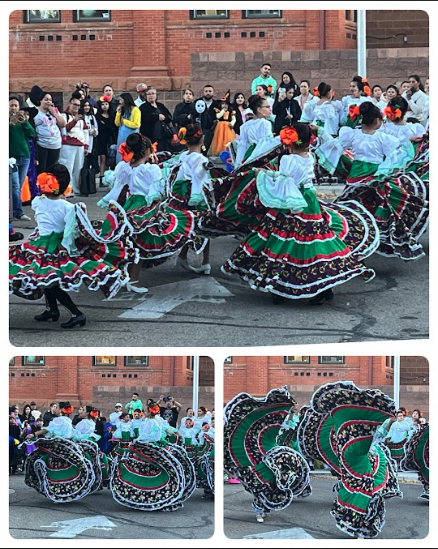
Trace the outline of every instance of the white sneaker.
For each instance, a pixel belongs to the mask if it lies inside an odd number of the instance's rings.
[[[20,215],[22,216],[18,216],[14,217],[18,220],[25,221],[30,221],[31,219],[30,217],[24,214]]]
[[[257,514],[256,517],[257,522],[262,523],[264,522],[264,519],[265,515],[263,514]]]
[[[126,286],[127,291],[131,292],[140,293],[148,293],[148,289],[144,287],[133,286],[136,284],[138,284],[138,281],[129,281]]]
[[[211,272],[211,265],[209,264],[205,264],[198,268],[193,268],[194,271],[198,274],[202,274],[209,275]]]

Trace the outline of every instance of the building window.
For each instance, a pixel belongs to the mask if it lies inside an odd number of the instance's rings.
[[[115,366],[116,364],[116,356],[95,356],[94,359],[94,365],[97,366]]]
[[[45,357],[43,356],[24,356],[23,359],[23,366],[27,366],[29,365],[36,366],[34,365],[40,366],[45,364]]]
[[[148,366],[148,356],[126,356],[125,359],[125,366]]]
[[[107,22],[111,21],[111,14],[110,10],[75,10],[73,13],[73,22]]]
[[[190,19],[202,20],[207,19],[229,19],[229,10],[190,10]]]
[[[265,18],[282,18],[282,10],[242,10],[242,18],[246,19]]]
[[[394,358],[392,355],[391,357],[387,356],[386,359],[386,367],[392,369],[394,369]]]
[[[356,22],[357,24],[357,10],[345,10],[345,19],[348,21]]]
[[[344,364],[344,357],[342,356],[320,356],[319,359],[319,364]]]
[[[9,364],[10,366],[14,366],[15,364],[15,357],[14,357],[10,359]]]
[[[284,363],[287,364],[293,364],[302,363],[306,364],[310,363],[310,356],[285,356],[284,359]]]
[[[192,371],[194,370],[194,357],[190,356],[187,356],[186,359],[186,369]]]
[[[231,357],[227,357],[224,362],[224,364],[231,364],[233,360],[233,357],[229,356]]]
[[[24,23],[58,23],[61,21],[60,14],[60,10],[24,10]]]

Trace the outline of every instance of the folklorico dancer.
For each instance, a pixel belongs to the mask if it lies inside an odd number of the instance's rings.
[[[256,515],[257,522],[263,522],[269,511],[279,511],[288,507],[294,498],[303,493],[309,487],[309,467],[302,455],[291,448],[279,444],[278,437],[291,408],[296,402],[285,387],[268,392],[265,398],[255,398],[245,392],[237,395],[224,407],[224,466],[226,471],[239,480],[246,490],[253,495],[253,511]]]

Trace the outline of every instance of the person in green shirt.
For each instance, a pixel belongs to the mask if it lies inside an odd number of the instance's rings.
[[[138,393],[134,392],[133,395],[132,400],[128,403],[127,403],[125,407],[128,411],[128,413],[132,415],[134,411],[134,410],[138,410],[142,411],[143,409],[143,405],[139,397]]]
[[[251,92],[253,96],[256,92],[257,85],[263,84],[269,87],[270,85],[272,89],[269,90],[269,97],[274,97],[277,85],[276,80],[270,75],[271,67],[270,63],[264,63],[261,67],[260,72],[261,74],[253,80],[251,87]]]
[[[30,150],[28,141],[36,135],[35,130],[28,121],[28,117],[24,111],[20,110],[20,98],[12,95],[9,99],[9,158],[15,158],[15,168],[12,174],[12,190],[13,212],[13,217],[26,221],[31,219],[23,213],[21,198],[21,189],[28,171],[30,160]]]

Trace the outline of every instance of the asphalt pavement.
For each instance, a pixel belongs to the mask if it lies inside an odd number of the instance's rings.
[[[193,495],[184,503],[184,507],[174,512],[145,512],[122,506],[114,500],[109,489],[105,489],[76,502],[65,504],[56,504],[24,484],[24,474],[19,473],[9,477],[10,494],[9,499],[9,531],[12,538],[23,539],[63,538],[68,539],[134,539],[138,540],[157,539],[208,539],[214,534],[214,502],[210,499],[202,499],[203,490],[196,489]]]
[[[87,326],[64,331],[58,323],[37,323],[32,317],[44,311],[44,300],[28,301],[14,296],[10,296],[10,343],[18,347],[68,347],[72,346],[115,347],[236,347],[396,340],[428,339],[429,333],[428,313],[429,291],[428,232],[421,239],[427,256],[415,261],[404,261],[375,254],[365,262],[376,271],[376,278],[366,284],[358,277],[336,288],[334,301],[313,308],[306,300],[286,300],[282,305],[273,305],[271,295],[253,290],[237,277],[224,275],[219,268],[239,244],[239,240],[230,236],[213,239],[211,246],[211,276],[200,275],[182,270],[176,266],[176,256],[161,265],[150,269],[142,269],[140,282],[149,288],[149,293],[141,295],[122,291],[112,300],[106,300],[101,292],[92,292],[84,288],[70,295],[87,317]],[[105,213],[95,205],[104,192],[100,188],[98,194],[85,198],[71,200],[86,202],[90,219],[102,219]],[[339,193],[340,187],[318,187],[318,193],[326,199]],[[27,222],[16,222],[15,227],[27,236],[35,226],[34,220]],[[189,253],[189,263],[200,266],[201,258]],[[60,322],[68,321],[68,313],[61,309]],[[32,216],[32,210],[29,206],[24,208],[26,214]]]
[[[254,539],[262,538],[267,539],[352,539],[348,535],[339,530],[336,526],[335,520],[330,514],[335,495],[333,488],[336,482],[335,478],[327,475],[312,475],[311,481],[312,493],[311,497],[295,499],[288,508],[282,511],[270,513],[263,523],[257,523],[251,508],[252,496],[239,484],[226,484],[224,488],[225,510],[225,534],[228,538],[239,539],[245,538]],[[429,507],[426,501],[418,498],[422,492],[422,485],[416,481],[400,482],[403,498],[393,498],[386,501],[386,523],[377,539],[423,539],[429,534]]]

